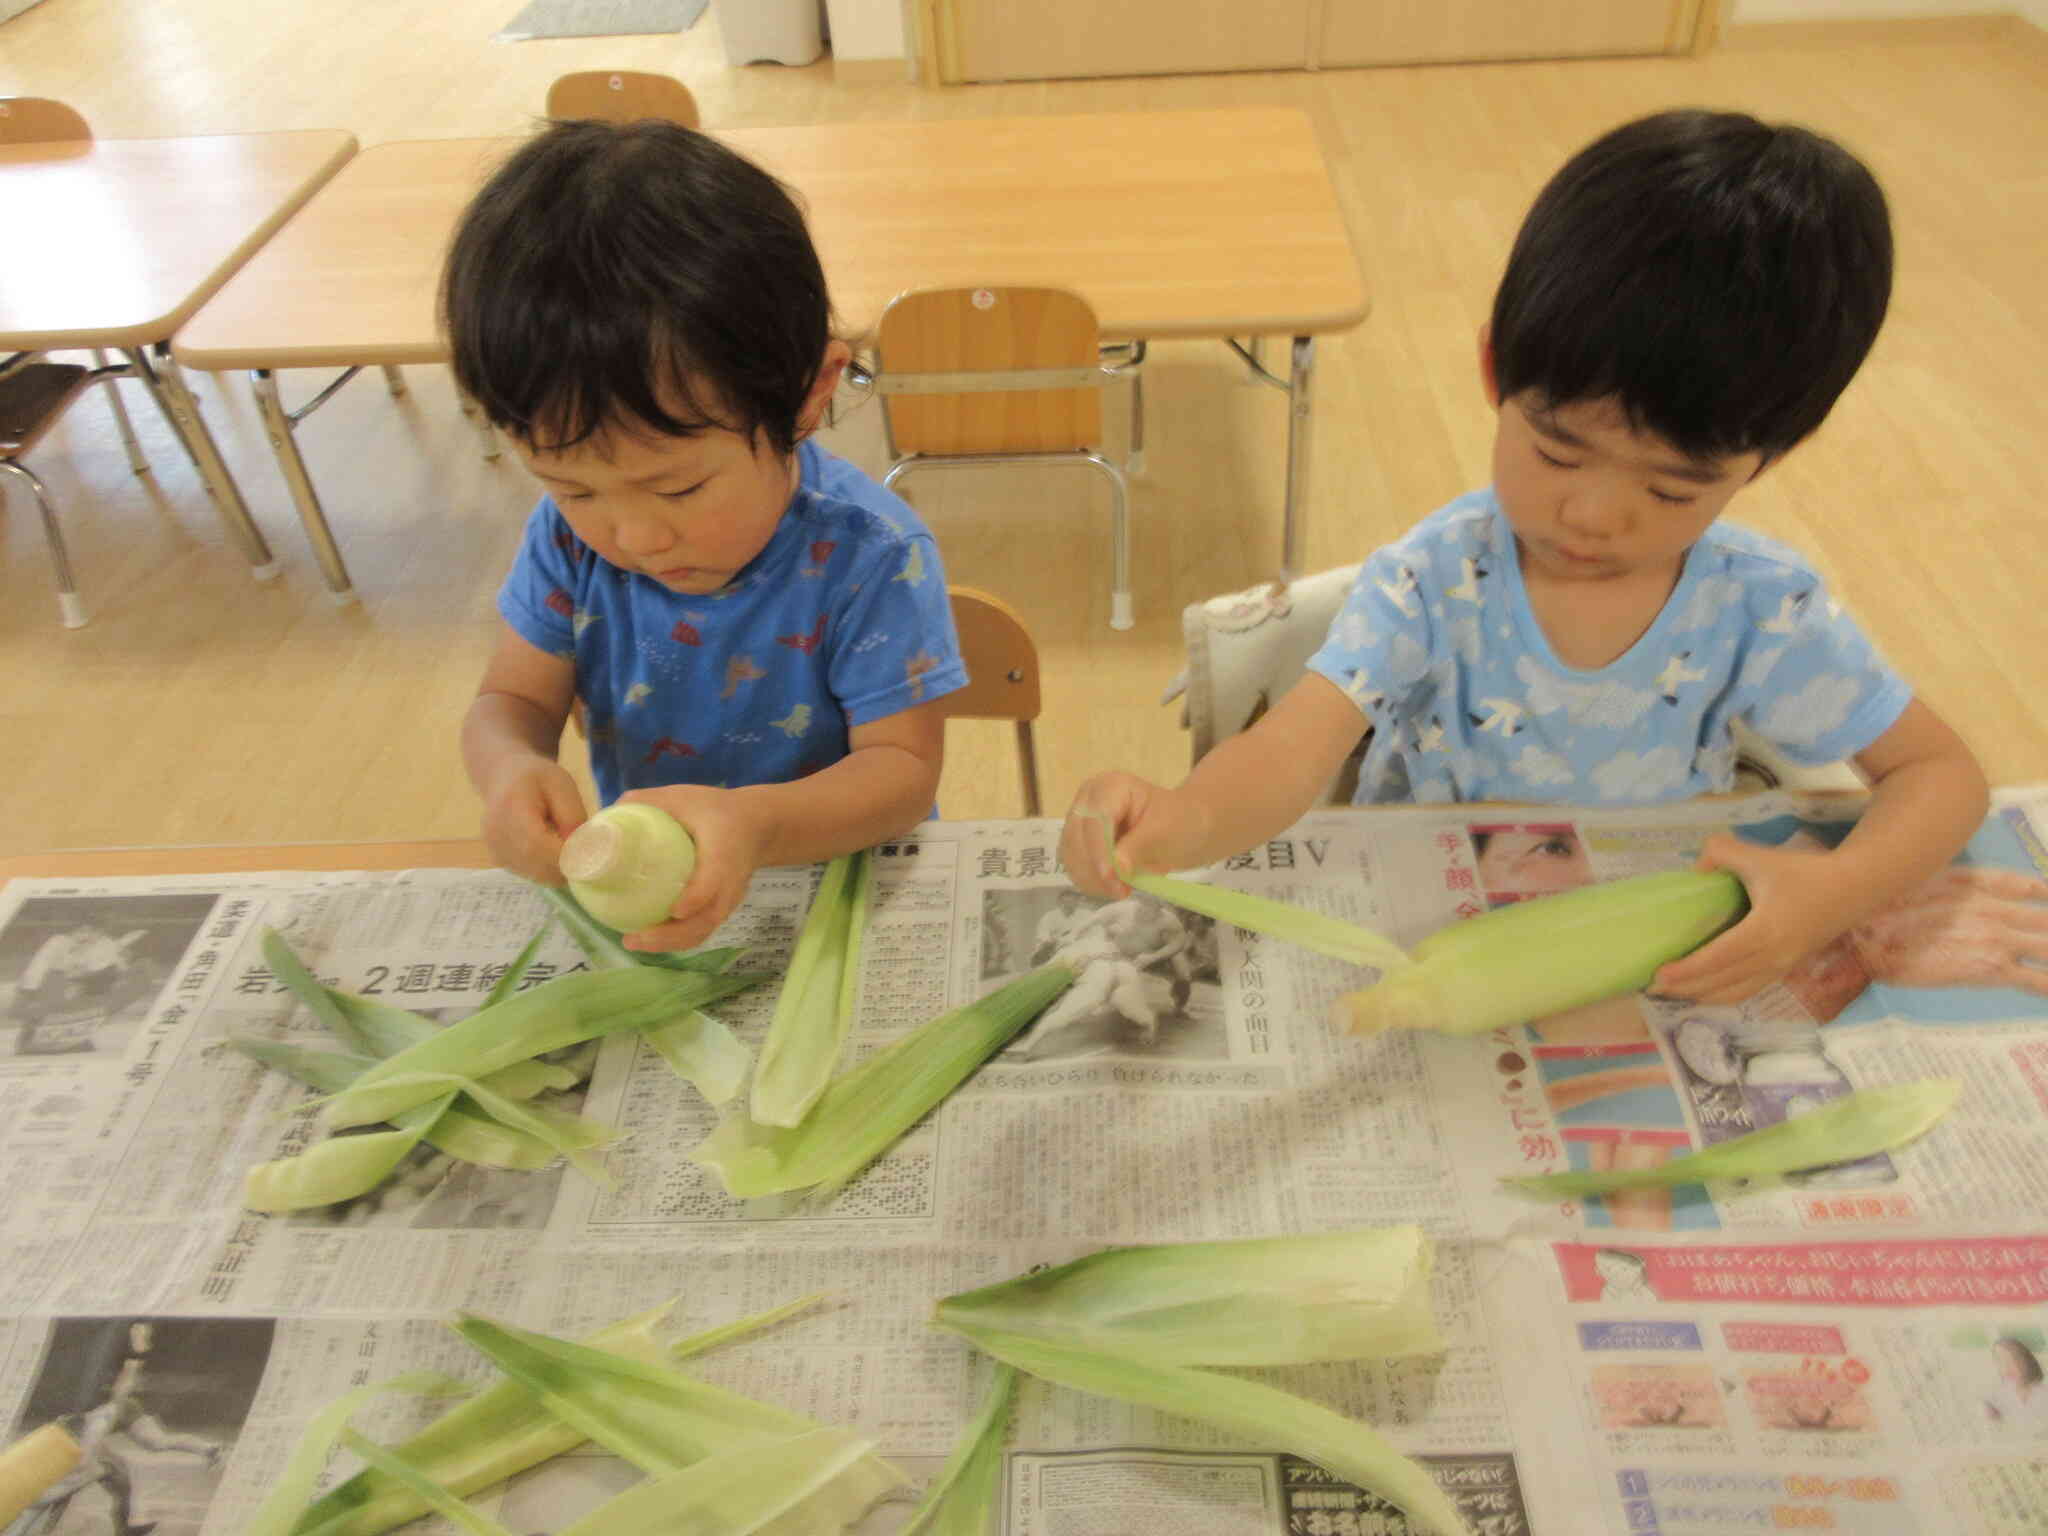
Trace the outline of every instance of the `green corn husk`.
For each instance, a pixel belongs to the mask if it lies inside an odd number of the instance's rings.
[[[691,1152],[692,1161],[716,1170],[730,1195],[742,1199],[798,1190],[813,1190],[820,1199],[844,1185],[924,1117],[1074,983],[1075,971],[1057,960],[1020,977],[971,1004],[939,1016],[832,1081],[802,1125],[792,1129],[761,1127],[742,1115],[729,1118]]]
[[[1766,1179],[1888,1152],[1919,1138],[1951,1110],[1963,1087],[1957,1079],[1935,1079],[1859,1091],[1783,1122],[1647,1168],[1509,1176],[1501,1182],[1524,1192],[1546,1198],[1578,1198],[1633,1189],[1667,1187],[1727,1179]]]
[[[857,1504],[845,1496],[844,1483],[863,1484],[858,1475],[861,1462],[872,1459],[873,1443],[841,1428],[825,1427],[783,1440],[731,1452],[632,1487],[563,1531],[560,1536],[762,1536],[771,1531],[783,1536],[837,1536],[875,1500],[871,1495]]]
[[[373,1398],[393,1391],[446,1396],[468,1395],[471,1385],[422,1371],[352,1389],[325,1406],[302,1433],[272,1489],[243,1528],[243,1536],[283,1536],[294,1528],[294,1518],[315,1489],[320,1473],[337,1439],[346,1433],[349,1419]]]
[[[1443,1348],[1429,1298],[1434,1246],[1421,1228],[1411,1225],[1334,1233],[1116,1248],[942,1300],[935,1314],[940,1325],[962,1331],[973,1328],[1041,1338],[1076,1349],[1140,1356],[1156,1363],[1223,1366],[1296,1364],[1431,1353]]]
[[[1455,1506],[1420,1465],[1387,1443],[1373,1429],[1313,1402],[1265,1384],[1219,1372],[1073,1348],[1039,1338],[946,1323],[976,1347],[1032,1375],[1063,1386],[1198,1419],[1258,1445],[1281,1447],[1399,1505],[1419,1527],[1443,1536],[1471,1536]]]
[[[1129,886],[1156,899],[1252,932],[1283,940],[1322,955],[1389,973],[1410,965],[1410,957],[1391,940],[1374,931],[1316,911],[1229,888],[1162,875],[1119,871]],[[1112,865],[1116,864],[1113,825],[1105,813],[1084,809],[1074,814],[1100,822]]]
[[[503,1125],[472,1108],[458,1095],[420,1138],[438,1150],[465,1161],[493,1167],[529,1171],[547,1167],[561,1156],[556,1147],[565,1137],[580,1146],[599,1146],[615,1132],[577,1117],[530,1102],[525,1108],[554,1127],[555,1141],[543,1141]],[[376,1062],[372,1058],[247,1037],[229,1037],[228,1045],[327,1094],[337,1093]]]
[[[568,933],[596,969],[619,969],[641,966],[696,972],[723,972],[729,970],[744,951],[744,946],[730,946],[689,951],[657,952],[630,950],[624,946],[622,933],[590,915],[565,887],[535,886]]]
[[[461,1497],[479,1492],[584,1443],[584,1435],[562,1423],[518,1383],[503,1379],[396,1447],[409,1465]],[[378,1536],[429,1511],[413,1490],[370,1468],[341,1483],[309,1507],[292,1528],[293,1536]],[[610,1355],[655,1363],[695,1355],[775,1323],[818,1302],[813,1296],[691,1336],[664,1349],[652,1332],[669,1310],[666,1306],[607,1327],[586,1342]]]
[[[244,1174],[243,1207],[256,1213],[277,1214],[329,1205],[364,1195],[385,1181],[421,1140],[424,1132],[453,1101],[453,1093],[408,1112],[412,1124],[389,1131],[326,1139],[292,1156],[254,1164]]]
[[[654,1026],[753,984],[757,978],[637,967],[629,970],[576,973],[556,978],[457,1023],[377,1064],[330,1102],[326,1118],[333,1129],[375,1123],[438,1095],[441,1090],[421,1079],[438,1075],[477,1080],[513,1063],[608,1034]],[[401,1087],[390,1080],[415,1079]]]
[[[456,1092],[469,1097],[485,1114],[512,1129],[548,1145],[578,1171],[608,1189],[615,1184],[600,1160],[587,1155],[593,1146],[608,1145],[623,1134],[615,1127],[564,1116],[547,1117],[486,1087],[484,1082],[451,1073],[421,1072],[394,1075],[380,1080],[380,1087],[396,1092],[418,1089],[439,1090],[451,1098],[430,1102],[432,1107],[445,1108]],[[566,1121],[573,1128],[566,1135],[559,1127]],[[405,1111],[393,1119],[405,1120]]]
[[[1698,948],[1740,918],[1747,909],[1747,897],[1735,876],[1725,872],[1675,871],[1623,879],[1513,904],[1445,926],[1412,948],[1413,964],[1339,1000],[1334,1014],[1356,1034],[1408,1028],[1466,1035],[1519,1025],[1563,1010],[1647,988],[1659,967]]]
[[[588,1438],[656,1477],[676,1473],[700,1460],[772,1445],[822,1428],[803,1416],[736,1394],[663,1367],[464,1315],[455,1328],[508,1376],[528,1389],[552,1414]],[[817,1511],[842,1508],[851,1500],[863,1507],[904,1482],[901,1472],[872,1454],[862,1454],[828,1487],[786,1514],[789,1536],[819,1529]]]
[[[502,1525],[468,1504],[399,1455],[352,1430],[343,1429],[341,1443],[360,1457],[371,1469],[385,1474],[419,1498],[431,1512],[438,1514],[475,1536],[513,1536]]]
[[[861,948],[873,878],[873,860],[858,852],[833,858],[826,865],[795,946],[754,1073],[749,1113],[756,1124],[788,1128],[799,1125],[824,1091],[838,1061],[851,1028]]]
[[[552,919],[544,921],[515,958],[495,982],[487,995],[483,1006],[489,1007],[506,1000],[513,995],[533,962],[552,925]]]
[[[1166,876],[1138,874],[1127,877],[1128,885],[1157,899],[1263,935],[1281,939],[1318,954],[1391,974],[1410,965],[1410,956],[1380,933],[1315,910],[1223,887]]]
[[[738,1095],[753,1067],[753,1055],[728,1026],[705,1011],[694,1010],[686,1016],[642,1031],[645,1041],[679,1077],[692,1084],[708,1103],[721,1107]]]
[[[987,1536],[998,1496],[1002,1465],[1002,1448],[1021,1374],[1009,1364],[997,1360],[980,1413],[964,1434],[898,1536]]]
[[[703,1010],[691,1010],[686,1016],[643,1030],[648,1042],[677,1075],[694,1086],[709,1104],[722,1105],[738,1094],[753,1066],[753,1055],[725,1023]],[[717,974],[728,973],[744,951],[738,946],[663,954],[626,950],[620,933],[590,916],[565,888],[538,887],[567,931],[595,969],[628,969],[640,966]]]

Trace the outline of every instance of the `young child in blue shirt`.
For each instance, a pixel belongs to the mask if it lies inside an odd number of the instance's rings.
[[[1069,816],[1061,852],[1073,882],[1104,897],[1125,894],[1119,871],[1197,867],[1271,837],[1306,813],[1367,730],[1357,802],[1493,800],[1639,806],[1732,787],[1738,718],[1799,762],[1851,758],[1871,783],[1870,806],[1837,850],[1770,849],[1724,835],[1707,841],[1699,864],[1737,873],[1753,904],[1739,925],[1656,976],[1657,991],[1707,1002],[1733,1002],[1761,988],[1948,863],[1983,819],[1989,793],[1974,755],[1877,655],[1807,562],[1781,544],[1718,520],[1733,496],[1818,427],[1867,354],[1889,303],[1893,245],[1883,192],[1858,159],[1818,134],[1729,112],[1662,112],[1611,131],[1570,160],[1538,196],[1521,227],[1479,344],[1481,385],[1497,416],[1491,487],[1456,500],[1368,559],[1305,676],[1259,721],[1206,756],[1177,789],[1111,771],[1084,783],[1074,809],[1108,814],[1117,833],[1113,868],[1099,819]]]
[[[660,806],[693,834],[698,864],[667,921],[627,939],[636,949],[681,949],[699,945],[739,902],[756,867],[818,861],[902,833],[929,813],[941,771],[944,722],[935,701],[966,683],[937,546],[909,506],[806,438],[818,425],[851,353],[832,333],[825,279],[799,209],[778,181],[709,137],[671,124],[576,121],[550,124],[491,177],[461,218],[444,272],[442,302],[458,384],[513,442],[544,490],[498,598],[498,640],[460,734],[466,769],[483,802],[483,835],[499,864],[537,882],[561,883],[556,858],[587,809],[557,754],[564,724],[580,699],[598,794]]]

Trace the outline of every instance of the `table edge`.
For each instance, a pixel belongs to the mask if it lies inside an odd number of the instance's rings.
[[[81,849],[0,856],[0,887],[16,878],[73,878],[299,871],[398,870],[412,868],[494,868],[487,847],[479,839],[422,839],[379,842],[323,842],[275,844],[230,844]]]

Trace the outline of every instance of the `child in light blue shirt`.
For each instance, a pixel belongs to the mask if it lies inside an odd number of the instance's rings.
[[[1664,112],[1617,128],[1575,155],[1542,190],[1522,224],[1480,340],[1480,381],[1497,418],[1491,487],[1450,504],[1366,563],[1304,678],[1252,727],[1217,747],[1174,789],[1114,771],[1084,782],[1063,834],[1062,859],[1077,886],[1108,898],[1126,894],[1125,871],[1198,867],[1272,837],[1310,809],[1364,733],[1372,732],[1357,794],[1362,801],[1495,799],[1602,805],[1648,804],[1733,786],[1732,721],[1742,719],[1797,760],[1852,759],[1871,783],[1870,805],[1838,849],[1768,848],[1725,836],[1708,840],[1700,864],[1736,873],[1752,903],[1740,923],[1654,978],[1657,991],[1717,1004],[1751,995],[1947,864],[1982,821],[1989,793],[1973,754],[1880,659],[1803,560],[1771,541],[1717,522],[1733,496],[1819,426],[1868,353],[1889,302],[1893,246],[1883,191],[1856,157],[1818,134],[1729,112]],[[1101,816],[1115,827],[1114,851],[1103,846]]]
[[[942,762],[944,722],[937,700],[966,683],[936,544],[906,504],[806,439],[820,422],[851,353],[832,333],[824,275],[799,209],[779,182],[707,136],[667,123],[555,122],[519,149],[485,184],[459,222],[444,274],[442,304],[458,384],[508,436],[545,491],[501,594],[498,641],[461,731],[465,765],[483,803],[483,835],[498,862],[529,879],[558,884],[560,846],[588,812],[557,754],[565,721],[581,702],[599,796],[652,803],[681,821],[696,843],[696,869],[665,922],[627,938],[636,949],[686,949],[701,944],[741,900],[756,867],[820,861],[900,834],[930,813]]]
[[[1775,541],[1728,523],[1714,523],[1690,549],[1671,594],[1643,634],[1607,665],[1583,670],[1560,660],[1531,607],[1513,532],[1494,491],[1485,489],[1456,500],[1368,559],[1309,668],[1344,691],[1373,728],[1358,779],[1356,802],[1553,801],[1584,805],[1646,804],[1731,788],[1736,753],[1728,722],[1742,719],[1796,762],[1825,763],[1860,754],[1898,720],[1913,696],[1833,599],[1809,563]]]

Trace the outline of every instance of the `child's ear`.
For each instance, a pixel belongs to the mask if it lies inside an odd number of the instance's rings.
[[[825,418],[827,408],[852,357],[851,346],[835,337],[828,342],[819,368],[799,414],[798,423],[800,436],[807,436],[816,431]]]
[[[1490,323],[1482,323],[1478,335],[1478,357],[1483,389],[1490,406],[1497,410],[1501,402],[1491,338]]]

